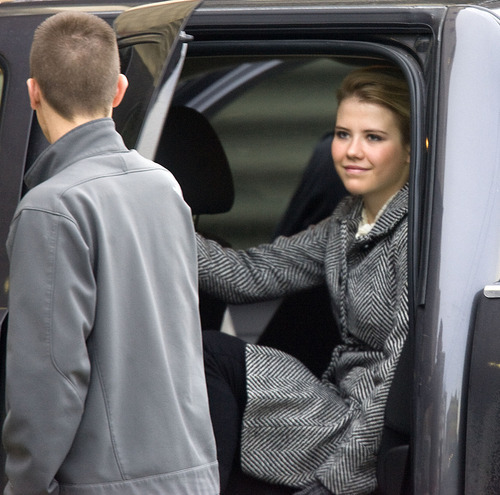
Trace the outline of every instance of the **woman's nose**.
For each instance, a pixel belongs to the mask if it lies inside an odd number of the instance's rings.
[[[349,145],[347,149],[347,155],[350,157],[360,158],[363,154],[362,146],[359,138],[353,138],[349,144]]]

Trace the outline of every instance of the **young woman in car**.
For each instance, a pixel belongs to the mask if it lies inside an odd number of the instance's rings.
[[[298,360],[273,348],[245,343],[239,339],[216,332],[204,332],[206,371],[212,419],[217,440],[222,488],[226,485],[234,460],[240,459],[243,471],[259,479],[305,494],[360,494],[372,492],[376,487],[375,466],[382,431],[385,405],[397,362],[408,331],[407,234],[408,183],[410,164],[410,102],[408,86],[401,72],[393,67],[369,67],[356,70],[346,77],[337,94],[339,104],[332,148],[332,155],[336,169],[350,195],[342,201],[329,218],[296,235],[278,238],[273,243],[242,251],[228,249],[198,236],[199,279],[201,288],[231,303],[245,303],[277,298],[324,283],[328,286],[333,310],[343,342],[334,349],[329,365],[320,381]]]

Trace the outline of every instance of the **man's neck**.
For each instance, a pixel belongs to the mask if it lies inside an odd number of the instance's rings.
[[[46,136],[51,144],[53,143],[69,132],[78,127],[89,122],[102,117],[97,117],[93,118],[89,117],[76,117],[73,121],[69,121],[65,119],[53,120],[50,126],[48,126],[48,136]]]
[[[81,125],[100,118],[111,116],[111,110],[108,115],[98,115],[94,116],[84,115],[77,115],[70,120],[63,117],[58,113],[49,105],[45,102],[37,109],[37,117],[43,132],[49,143],[53,143],[72,130]]]

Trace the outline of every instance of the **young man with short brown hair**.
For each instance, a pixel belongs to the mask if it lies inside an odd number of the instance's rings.
[[[37,159],[24,178],[29,190],[16,211],[7,244],[11,263],[7,365],[7,415],[2,434],[7,455],[6,470],[9,480],[5,493],[11,495],[199,494],[214,495],[219,491],[217,463],[203,370],[197,294],[196,249],[191,214],[172,175],[162,167],[126,148],[111,119],[112,109],[120,103],[127,87],[127,78],[119,72],[118,52],[113,30],[103,20],[85,13],[67,12],[48,18],[35,33],[31,58],[32,77],[28,80],[29,99],[50,145]]]

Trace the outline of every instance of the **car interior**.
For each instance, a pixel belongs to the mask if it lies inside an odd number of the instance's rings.
[[[236,248],[244,248],[271,240],[278,235],[291,235],[328,216],[346,192],[335,171],[330,153],[335,110],[335,90],[346,73],[360,63],[324,57],[291,57],[287,59],[231,57],[207,60],[195,57],[186,59],[155,159],[171,170],[180,183],[188,203],[192,205],[197,229],[204,235]],[[339,341],[325,286],[276,301],[229,307],[205,294],[200,294],[200,309],[203,328],[220,330],[237,335],[249,341],[278,348],[299,358],[319,377],[326,368],[333,348]],[[378,465],[379,494],[409,493],[409,441],[411,429],[411,342],[407,340],[388,402],[385,427]],[[255,480],[243,476],[227,493],[282,493],[279,487],[260,486]]]

